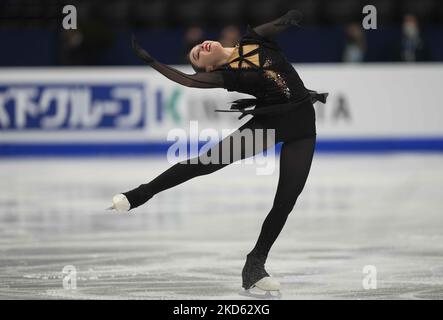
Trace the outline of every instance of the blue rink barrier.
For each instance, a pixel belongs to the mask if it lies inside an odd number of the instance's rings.
[[[91,143],[57,143],[0,144],[0,157],[19,156],[116,156],[141,155],[165,155],[172,143],[161,142],[157,143],[148,142],[150,143],[99,143],[95,144]],[[318,139],[316,145],[316,152],[329,153],[378,153],[401,152],[417,152],[421,153],[438,152],[443,152],[443,137],[437,137],[433,138],[399,138],[393,139],[389,138],[369,139]],[[281,143],[276,148],[277,153],[280,151]],[[201,143],[199,148],[205,144]]]

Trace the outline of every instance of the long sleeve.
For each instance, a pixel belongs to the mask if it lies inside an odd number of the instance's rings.
[[[205,72],[198,72],[192,75],[184,73],[170,66],[163,64],[156,60],[147,52],[142,48],[140,46],[135,37],[133,35],[132,40],[132,46],[136,54],[140,58],[153,68],[169,79],[175,82],[184,86],[198,88],[224,88],[224,80],[223,75],[221,71]]]
[[[272,21],[253,28],[254,31],[260,36],[272,39],[274,37],[291,26],[298,26],[301,19],[302,19],[302,13],[296,10],[290,10],[283,16],[276,19]]]
[[[222,72],[218,71],[208,72],[198,72],[194,74],[190,75],[182,72],[174,68],[154,60],[154,61],[148,64],[156,70],[169,79],[177,83],[187,87],[202,88],[223,88],[224,84]]]

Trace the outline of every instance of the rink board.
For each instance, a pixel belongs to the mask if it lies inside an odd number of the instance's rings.
[[[148,67],[115,68],[3,68],[0,74],[0,155],[93,155],[164,154],[170,145],[178,141],[172,130],[180,130],[187,139],[184,143],[206,143],[199,134],[206,129],[215,130],[221,139],[225,135],[222,130],[234,130],[250,118],[237,120],[238,114],[215,113],[214,109],[228,109],[232,100],[248,96],[222,89],[203,89],[187,88],[176,84]],[[349,65],[321,64],[317,65],[295,65],[307,88],[330,93],[327,105],[316,103],[317,151],[375,152],[396,151],[443,151],[443,109],[438,98],[443,72],[443,64],[389,64]],[[181,66],[182,71],[192,73],[191,69]],[[197,127],[191,127],[191,121],[195,121]]]

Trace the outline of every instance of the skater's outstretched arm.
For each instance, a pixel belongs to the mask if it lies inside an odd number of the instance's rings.
[[[298,26],[302,18],[301,12],[296,10],[289,10],[286,14],[279,18],[267,23],[261,25],[254,28],[253,29],[256,33],[263,37],[272,38],[278,34],[282,32],[291,26]]]
[[[223,74],[219,71],[207,72],[198,72],[194,74],[190,75],[182,72],[174,68],[159,62],[155,59],[145,50],[140,46],[136,39],[134,35],[132,37],[132,47],[136,54],[140,58],[144,61],[149,65],[169,79],[184,86],[190,87],[201,88],[224,88]]]

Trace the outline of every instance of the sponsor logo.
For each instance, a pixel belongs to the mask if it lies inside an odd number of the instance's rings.
[[[146,123],[146,110],[145,91],[142,83],[96,84],[51,84],[45,85],[27,84],[0,86],[0,130],[4,131],[9,130],[23,131],[29,129],[62,130],[109,129],[109,128],[125,130],[135,129],[144,127]]]

